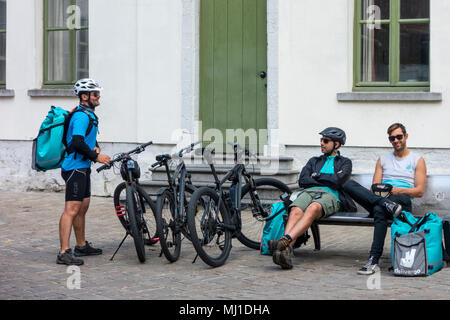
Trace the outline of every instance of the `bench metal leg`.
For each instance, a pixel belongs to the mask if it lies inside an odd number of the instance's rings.
[[[319,251],[321,248],[320,233],[319,226],[316,222],[312,222],[314,223],[311,226],[311,231],[313,236],[315,248],[316,251]]]

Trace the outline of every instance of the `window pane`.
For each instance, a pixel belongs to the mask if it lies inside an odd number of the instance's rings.
[[[430,18],[430,4],[429,0],[401,0],[400,11],[400,18],[403,19],[426,18]]]
[[[361,81],[366,82],[385,81],[389,81],[389,24],[378,25],[379,29],[375,28],[371,23],[367,25],[362,25],[361,36],[362,36],[361,43]]]
[[[372,20],[389,19],[390,17],[390,13],[389,0],[362,0],[361,13],[361,19],[364,20],[368,20],[368,19]]]
[[[5,82],[6,78],[6,33],[0,33],[0,82]]]
[[[70,47],[69,43],[70,43],[69,31],[53,31],[48,33],[48,64],[47,77],[49,81],[70,81]]]
[[[400,24],[400,81],[429,81],[429,24]]]
[[[6,28],[6,0],[0,0],[0,30],[5,30]]]
[[[70,5],[71,5],[70,0],[48,0],[48,27],[67,27],[68,14],[67,11]]]
[[[77,32],[77,40],[76,67],[77,79],[85,78],[89,78],[89,72],[88,37],[88,30],[81,30]]]
[[[79,8],[80,12],[79,11],[80,17],[80,26],[83,27],[88,27],[88,18],[89,14],[88,7],[88,0],[77,0],[76,3],[76,4]]]

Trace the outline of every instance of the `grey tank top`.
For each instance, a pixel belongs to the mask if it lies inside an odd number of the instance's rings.
[[[382,179],[383,183],[388,183],[396,187],[405,188],[409,188],[414,187],[414,183],[415,171],[420,156],[412,152],[407,156],[403,158],[396,158],[393,152],[381,156],[380,161],[383,171],[383,177]]]

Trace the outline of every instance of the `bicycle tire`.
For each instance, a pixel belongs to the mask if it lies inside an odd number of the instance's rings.
[[[177,261],[180,255],[181,247],[181,232],[175,232],[175,202],[172,194],[169,189],[165,189],[159,197],[158,195],[155,215],[157,226],[159,233],[160,243],[162,252],[169,262],[173,262]]]
[[[255,215],[252,208],[248,210],[241,210],[241,230],[237,232],[236,236],[239,241],[246,246],[253,249],[259,250],[261,246],[262,235],[265,222],[264,217]],[[270,206],[277,201],[281,201],[279,196],[286,192],[291,193],[290,188],[284,183],[279,180],[272,178],[260,178],[258,179],[254,179],[257,193],[261,195],[263,189],[266,193],[269,192],[266,199],[261,199],[266,212],[270,213]],[[241,197],[241,201],[246,202],[250,202],[249,206],[255,206],[255,204],[249,195],[250,185],[248,182],[242,189]]]
[[[126,214],[125,206],[126,196],[126,184],[127,183],[123,182],[118,185],[114,191],[113,195],[113,199],[114,205],[116,211],[116,215],[118,218],[125,231],[129,231],[129,225],[128,218]],[[136,184],[136,188],[139,194],[144,200],[146,214],[150,209],[153,214],[154,220],[155,218],[155,223],[150,223],[148,214],[145,220],[148,232],[148,236],[150,243],[156,241],[158,236],[158,232],[156,224],[156,219],[155,215],[156,209],[156,204],[145,191],[141,186],[137,185]]]
[[[136,190],[134,186],[126,186],[126,211],[128,215],[129,224],[130,228],[130,233],[133,238],[138,258],[141,263],[145,262],[146,259],[145,254],[144,240],[143,229],[139,220],[140,213],[137,211],[142,210],[140,207],[141,206],[140,202],[141,202],[139,194]]]
[[[215,190],[207,187],[202,187],[195,191],[189,203],[187,215],[188,221],[188,225],[193,245],[198,255],[208,266],[217,267],[223,265],[226,261],[230,253],[232,244],[231,220],[229,213],[222,200],[217,217],[214,209],[220,197]],[[208,202],[208,198],[212,200]],[[213,247],[217,244],[217,248]]]

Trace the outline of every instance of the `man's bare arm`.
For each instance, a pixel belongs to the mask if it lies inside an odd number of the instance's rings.
[[[383,172],[380,159],[379,158],[376,164],[376,167],[373,178],[372,184],[381,183],[382,181]]]

